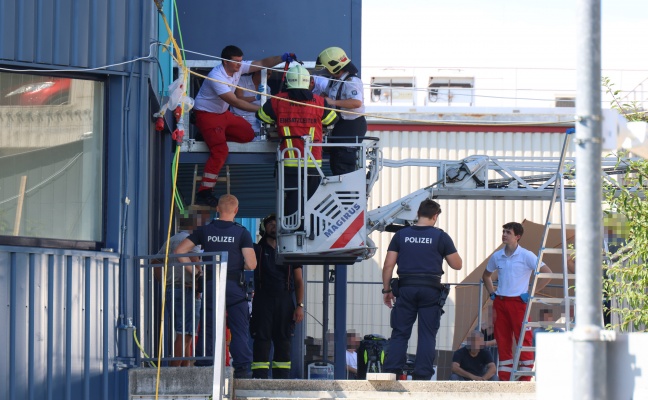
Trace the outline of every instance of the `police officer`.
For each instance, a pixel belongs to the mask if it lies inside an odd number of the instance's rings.
[[[244,270],[254,270],[257,264],[253,248],[253,243],[249,230],[233,221],[238,211],[238,200],[235,196],[227,194],[220,197],[216,209],[219,214],[219,219],[213,221],[209,224],[198,228],[176,248],[176,253],[186,253],[196,245],[202,245],[205,252],[228,252],[228,264],[226,288],[226,301],[227,323],[231,333],[230,352],[233,358],[234,378],[251,378],[251,370],[252,354],[249,344],[249,314],[246,290],[242,276]],[[202,350],[202,342],[205,341],[206,357],[212,357],[214,353],[214,341],[213,312],[213,271],[207,267],[205,273],[206,286],[205,290],[206,326],[200,331],[198,350]],[[179,262],[190,262],[187,257],[178,257]],[[199,361],[195,365],[212,365],[210,362]]]
[[[333,107],[342,111],[350,111],[354,113],[340,112],[340,117],[329,137],[329,142],[357,142],[352,137],[362,138],[366,135],[367,129],[366,118],[361,114],[365,112],[364,101],[364,90],[362,80],[357,76],[358,69],[347,56],[343,49],[336,47],[329,47],[320,53],[316,62],[316,69],[325,68],[332,76],[322,94],[326,96],[326,100]],[[355,171],[357,160],[357,147],[328,147],[330,155],[330,166],[334,175],[339,175]],[[343,139],[335,139],[338,137],[347,137]]]
[[[433,200],[427,199],[421,203],[417,213],[418,219],[416,225],[399,230],[391,240],[383,267],[383,302],[392,309],[391,322],[392,332],[389,351],[385,359],[384,370],[400,376],[406,361],[406,352],[413,325],[418,315],[418,344],[414,369],[412,377],[415,380],[430,380],[435,372],[433,368],[435,356],[436,335],[439,328],[444,298],[444,288],[439,281],[444,272],[442,266],[444,258],[452,269],[458,270],[462,269],[462,260],[457,251],[451,238],[440,229],[434,227],[441,212],[440,205]],[[390,284],[394,268],[398,263],[398,286]],[[398,294],[392,291],[398,287]]]
[[[295,324],[302,322],[304,317],[303,300],[304,291],[301,266],[279,265],[275,264],[276,240],[276,216],[272,213],[263,220],[260,229],[262,237],[255,249],[257,260],[257,267],[255,271],[255,292],[253,300],[251,326],[251,331],[254,341],[252,371],[254,379],[268,379],[270,364],[269,357],[271,342],[274,346],[272,365],[272,378],[277,379],[286,379],[290,378],[291,362],[291,338],[293,334]]]

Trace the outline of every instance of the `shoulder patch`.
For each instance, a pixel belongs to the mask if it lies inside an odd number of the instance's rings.
[[[352,90],[351,94],[355,96],[356,95],[358,94],[357,90]]]

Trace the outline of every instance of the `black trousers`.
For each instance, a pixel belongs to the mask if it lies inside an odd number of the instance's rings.
[[[284,212],[284,216],[289,216],[297,211],[300,199],[297,191],[293,190],[287,190],[286,194]],[[308,187],[307,198],[310,198],[315,192],[319,186],[321,178],[315,168],[308,168],[308,182],[307,180]],[[296,188],[298,184],[298,174],[297,167],[285,167],[284,172],[285,188]]]
[[[354,140],[345,138],[337,139],[335,137],[353,137],[362,138],[366,135],[367,129],[366,117],[362,116],[352,120],[339,119],[329,137],[328,141],[334,143],[355,142]],[[353,148],[333,147],[327,147],[330,157],[330,165],[333,175],[340,175],[355,171],[358,157],[358,150]]]
[[[277,379],[289,379],[291,367],[291,341],[294,330],[293,316],[295,308],[292,292],[285,290],[277,290],[270,293],[255,293],[252,309],[251,330],[253,341],[253,358],[252,369],[253,377],[259,379],[267,379],[270,366],[270,355],[271,345],[274,345],[274,353],[272,363],[272,378]]]

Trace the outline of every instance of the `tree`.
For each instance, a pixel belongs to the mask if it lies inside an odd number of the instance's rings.
[[[626,166],[626,171],[621,178],[617,187],[606,182],[604,195],[608,213],[617,213],[624,217],[627,222],[627,238],[626,245],[614,254],[608,254],[610,262],[603,266],[605,273],[603,284],[604,297],[617,300],[605,312],[612,312],[619,316],[620,322],[612,327],[627,331],[646,331],[648,326],[648,266],[645,260],[648,260],[648,201],[646,194],[648,179],[648,161],[644,159],[629,159],[625,153],[617,153],[618,164]],[[602,84],[608,94],[612,96],[612,107],[625,116],[628,121],[648,121],[648,117],[636,102],[624,103],[620,97],[620,91],[614,89],[612,84],[608,78],[603,78]]]

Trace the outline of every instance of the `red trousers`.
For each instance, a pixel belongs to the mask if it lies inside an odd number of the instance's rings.
[[[210,151],[210,155],[204,167],[204,174],[201,189],[208,188],[213,188],[219,173],[226,161],[229,151],[226,141],[231,141],[241,143],[251,142],[254,138],[254,132],[250,124],[244,118],[235,115],[228,111],[219,114],[196,110],[196,126],[201,133]]]
[[[519,297],[502,297],[498,296],[494,301],[493,306],[494,330],[494,337],[497,343],[499,359],[498,374],[500,381],[509,381],[513,369],[514,353],[514,347],[517,343],[522,326],[527,304],[522,301]],[[520,371],[532,371],[534,364],[534,356],[533,352],[521,352],[517,370]],[[533,346],[533,337],[531,329],[527,329],[524,336],[523,346]],[[524,381],[529,381],[531,376],[523,376],[518,379]]]

